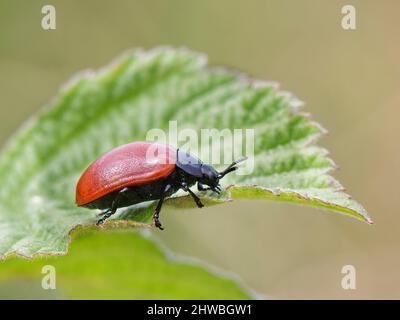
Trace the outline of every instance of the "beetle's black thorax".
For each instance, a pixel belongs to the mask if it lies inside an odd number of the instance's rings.
[[[191,176],[200,179],[202,176],[202,168],[204,163],[199,159],[191,154],[191,153],[178,149],[177,152],[177,157],[176,164],[177,168],[186,173],[188,175],[186,176]]]

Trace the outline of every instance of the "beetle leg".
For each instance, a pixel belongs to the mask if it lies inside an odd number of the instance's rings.
[[[96,224],[97,226],[102,225],[105,221],[107,219],[116,212],[112,212],[112,210],[110,209],[108,209],[106,210],[101,213],[102,217],[101,220],[100,218]]]
[[[204,191],[211,190],[211,188],[209,187],[205,187],[202,183],[198,182],[197,185],[197,189],[200,191]]]
[[[211,188],[212,190],[218,194],[222,193],[221,192],[221,188],[220,185],[216,185],[218,186]]]
[[[95,215],[98,217],[102,217],[107,214],[107,212],[111,209],[106,209],[102,211],[99,213]]]
[[[218,185],[214,187],[205,187],[202,183],[198,182],[197,187],[199,191],[204,191],[213,190],[211,191],[218,193],[216,194],[220,194],[221,192],[221,187],[222,186]]]
[[[130,188],[125,187],[119,191],[114,200],[110,209],[107,209],[100,214],[102,216],[101,220],[100,218],[96,224],[97,225],[102,225],[105,221],[107,219],[111,216],[117,211],[119,203],[122,197],[124,197],[126,192]]]
[[[181,184],[182,189],[190,194],[198,207],[200,208],[204,207],[204,206],[201,201],[199,197],[188,187],[185,181],[182,181]]]
[[[153,218],[155,226],[161,230],[164,230],[160,221],[159,220],[159,214],[161,210],[161,208],[165,198],[165,194],[167,193],[171,186],[168,184],[167,184],[164,189],[162,193],[159,201],[155,210],[153,214]]]

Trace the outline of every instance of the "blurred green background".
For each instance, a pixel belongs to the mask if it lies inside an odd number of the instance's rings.
[[[173,0],[155,1],[46,1],[0,0],[0,144],[4,143],[20,125],[50,99],[61,85],[75,73],[83,69],[101,67],[126,49],[138,47],[149,48],[160,45],[185,46],[208,54],[211,64],[228,66],[245,72],[256,78],[279,81],[283,89],[293,92],[306,103],[306,110],[331,133],[319,142],[331,151],[331,156],[341,168],[335,174],[351,194],[366,207],[375,222],[373,227],[350,218],[312,208],[258,201],[237,201],[231,204],[186,212],[163,211],[163,222],[167,228],[165,232],[153,231],[169,247],[179,253],[199,258],[221,268],[238,274],[248,286],[267,297],[278,298],[400,298],[400,237],[397,205],[400,153],[398,145],[398,124],[400,97],[400,41],[400,2],[387,0],[337,1],[324,0],[196,1]],[[46,4],[55,5],[57,12],[57,30],[45,31],[41,28],[41,7]],[[341,7],[346,4],[353,4],[357,11],[357,30],[346,31],[341,28]],[[355,265],[357,272],[357,290],[341,289],[341,267],[348,264]]]

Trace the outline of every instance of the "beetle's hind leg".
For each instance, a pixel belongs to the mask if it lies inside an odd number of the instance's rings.
[[[100,225],[104,224],[105,220],[107,219],[115,213],[115,212],[112,211],[112,209],[107,209],[105,210],[98,215],[99,216],[101,216],[101,219],[98,220],[96,224],[97,225],[99,226]]]
[[[96,224],[97,226],[104,224],[105,221],[117,211],[119,204],[120,200],[126,195],[126,192],[130,189],[128,188],[124,188],[119,191],[114,200],[112,203],[112,204],[111,208],[105,210],[98,215],[102,218],[98,220]]]
[[[112,209],[106,209],[104,210],[103,210],[95,216],[99,217],[102,217],[108,214],[108,212]]]

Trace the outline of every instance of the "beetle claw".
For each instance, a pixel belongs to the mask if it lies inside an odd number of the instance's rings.
[[[155,227],[156,227],[161,230],[165,230],[164,229],[162,226],[161,222],[159,221],[158,214],[155,214],[153,217],[153,219]]]
[[[157,218],[154,222],[155,226],[156,227],[161,230],[164,230],[164,228],[163,228],[161,223]]]

